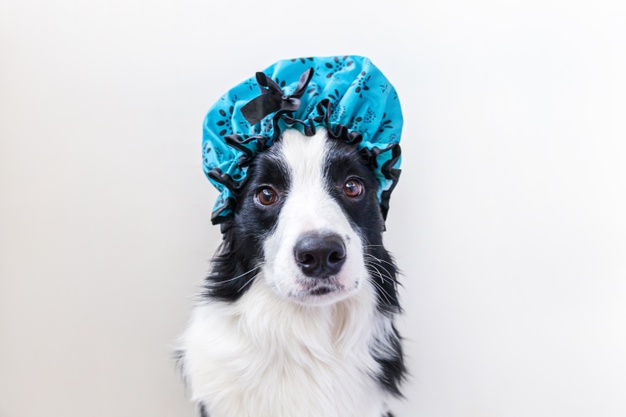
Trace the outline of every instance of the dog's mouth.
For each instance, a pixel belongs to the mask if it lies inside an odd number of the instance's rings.
[[[313,296],[321,296],[326,295],[337,290],[337,288],[336,287],[324,286],[319,286],[316,288],[314,288],[308,291],[308,295]]]
[[[345,291],[345,287],[334,279],[316,279],[314,280],[307,280],[299,285],[299,289],[291,294],[294,298],[300,299],[313,298],[322,298],[325,296],[335,293],[340,293]]]

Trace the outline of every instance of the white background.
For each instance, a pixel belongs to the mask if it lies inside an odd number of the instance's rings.
[[[224,91],[279,59],[310,55],[359,54],[369,56],[398,88],[405,116],[403,177],[393,196],[386,241],[404,271],[402,297],[406,312],[401,320],[411,377],[405,388],[407,400],[394,405],[398,417],[567,417],[626,416],[626,13],[620,2],[446,0],[365,2],[313,1],[219,2],[148,0],[0,0],[0,417],[194,417],[169,354],[185,324],[193,298],[221,236],[209,220],[216,195],[201,170],[201,125],[205,112]]]

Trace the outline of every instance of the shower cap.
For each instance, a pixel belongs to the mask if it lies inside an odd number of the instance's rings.
[[[231,221],[237,206],[239,192],[245,183],[247,171],[255,156],[266,150],[279,140],[284,129],[295,128],[308,137],[314,135],[317,128],[325,128],[329,138],[346,142],[355,146],[375,173],[379,186],[377,194],[383,218],[387,216],[390,195],[399,178],[401,158],[399,144],[403,122],[401,108],[395,89],[378,68],[367,58],[359,56],[334,56],[330,57],[307,57],[280,61],[229,90],[209,110],[203,124],[203,170],[220,194],[212,212],[212,224],[222,224],[223,229]]]

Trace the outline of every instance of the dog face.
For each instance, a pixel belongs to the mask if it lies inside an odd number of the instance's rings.
[[[381,229],[381,225],[376,194],[378,187],[372,173],[354,154],[356,149],[328,139],[323,131],[312,137],[304,136],[294,130],[286,132],[281,141],[258,163],[262,171],[276,171],[279,166],[285,175],[278,181],[262,176],[256,178],[248,196],[249,207],[258,212],[271,212],[272,220],[263,244],[264,276],[268,284],[281,295],[297,302],[315,304],[331,302],[344,298],[359,289],[367,277],[363,249],[367,242],[362,235],[367,228]],[[370,212],[370,216],[364,217],[358,214]]]
[[[314,136],[308,137],[292,129],[284,132],[282,138],[267,151],[257,156],[247,172],[248,180],[238,196],[238,208],[231,227],[226,231],[224,244],[214,261],[214,269],[209,279],[209,293],[214,297],[233,300],[242,294],[254,279],[262,279],[279,296],[303,304],[316,305],[333,303],[352,295],[370,278],[379,294],[379,306],[386,308],[397,307],[395,288],[395,270],[389,255],[382,246],[383,221],[377,196],[378,184],[373,172],[360,156],[356,147],[328,137],[326,131],[321,129]]]

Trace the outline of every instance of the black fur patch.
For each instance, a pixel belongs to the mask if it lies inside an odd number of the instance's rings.
[[[379,311],[391,313],[400,312],[400,307],[397,296],[397,269],[391,256],[383,245],[382,234],[384,230],[384,222],[377,197],[378,183],[373,172],[362,158],[355,151],[354,147],[338,141],[330,141],[331,148],[327,156],[326,167],[326,175],[328,191],[339,204],[350,221],[353,228],[362,236],[365,253],[365,261],[372,282],[377,292]],[[358,198],[347,197],[342,191],[343,184],[350,178],[358,178],[365,186],[364,194]]]
[[[401,339],[394,325],[391,332],[385,344],[392,353],[383,357],[376,352],[372,352],[374,359],[378,362],[381,367],[381,372],[378,376],[378,381],[382,387],[392,394],[397,397],[403,397],[399,387],[406,377],[406,368],[404,362],[403,352],[401,343]]]
[[[205,282],[205,296],[211,298],[223,301],[236,301],[245,293],[260,270],[259,266],[262,261],[262,243],[265,237],[269,235],[275,227],[282,205],[278,204],[270,208],[259,208],[254,201],[254,195],[259,188],[266,185],[271,185],[279,191],[287,191],[289,184],[289,172],[273,155],[271,151],[263,153],[256,157],[248,169],[248,180],[237,196],[239,203],[235,215],[228,228],[224,231],[223,240],[212,262],[212,269]]]

